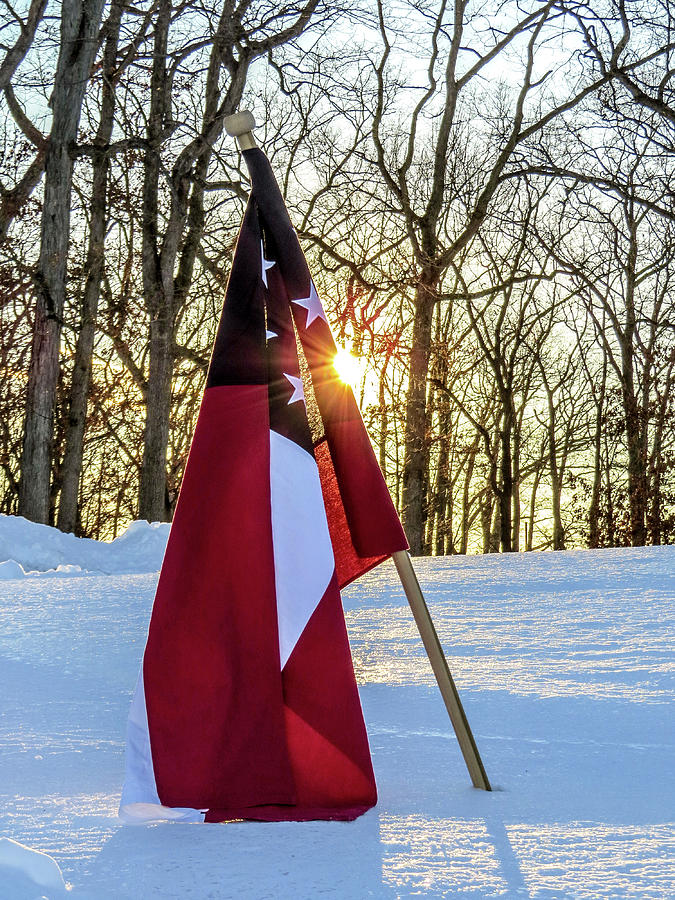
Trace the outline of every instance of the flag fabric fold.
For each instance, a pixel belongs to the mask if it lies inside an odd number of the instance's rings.
[[[407,544],[350,389],[340,383],[332,365],[336,347],[269,164],[260,150],[245,151],[253,186],[239,235],[202,402],[156,592],[143,661],[129,719],[121,813],[129,822],[167,818],[190,821],[352,819],[376,804],[376,788],[338,588]],[[326,437],[314,448],[307,418],[303,380],[296,350],[296,331],[307,359]]]

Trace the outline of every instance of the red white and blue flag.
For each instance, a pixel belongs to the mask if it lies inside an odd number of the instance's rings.
[[[244,152],[253,187],[240,231],[205,390],[156,593],[142,667],[129,718],[121,814],[128,820],[171,818],[195,821],[353,819],[376,804],[376,788],[340,598],[340,588],[407,544],[350,388],[340,381],[333,365],[337,349],[269,163],[258,148]],[[296,345],[297,332],[307,361],[325,435],[312,442]]]

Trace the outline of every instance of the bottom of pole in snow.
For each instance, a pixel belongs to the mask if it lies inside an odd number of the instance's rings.
[[[451,721],[474,787],[491,792],[491,787],[446,659],[418,581],[408,551],[396,551],[392,556],[409,603]]]

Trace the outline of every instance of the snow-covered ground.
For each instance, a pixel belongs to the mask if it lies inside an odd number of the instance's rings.
[[[66,546],[50,528],[36,536],[27,522],[0,518],[0,562],[13,558],[22,571],[0,582],[0,839],[0,875],[0,900],[71,897],[75,900],[144,900],[148,898],[339,898],[396,897],[675,898],[675,547],[420,560],[416,566],[495,792],[473,790],[392,565],[385,564],[345,591],[346,614],[380,791],[379,806],[355,823],[121,826],[116,816],[123,771],[124,728],[150,612],[161,550],[162,530],[135,524],[126,540],[128,554],[71,540]],[[82,570],[142,572],[145,558],[146,573],[66,577],[25,576],[23,572],[72,565]],[[66,894],[49,859],[19,848],[11,840],[54,858],[70,888]]]

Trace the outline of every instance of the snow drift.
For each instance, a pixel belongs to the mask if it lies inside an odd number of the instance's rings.
[[[11,839],[0,837],[0,883],[5,899],[17,898],[22,894],[44,897],[46,892],[50,900],[65,896],[66,886],[60,868],[53,858],[46,854],[28,847]]]
[[[72,575],[88,573],[118,575],[156,572],[160,569],[170,527],[168,523],[136,521],[129,525],[125,532],[111,542],[97,541],[64,533],[52,527],[31,522],[23,517],[0,515],[0,580],[15,579],[37,574]]]

